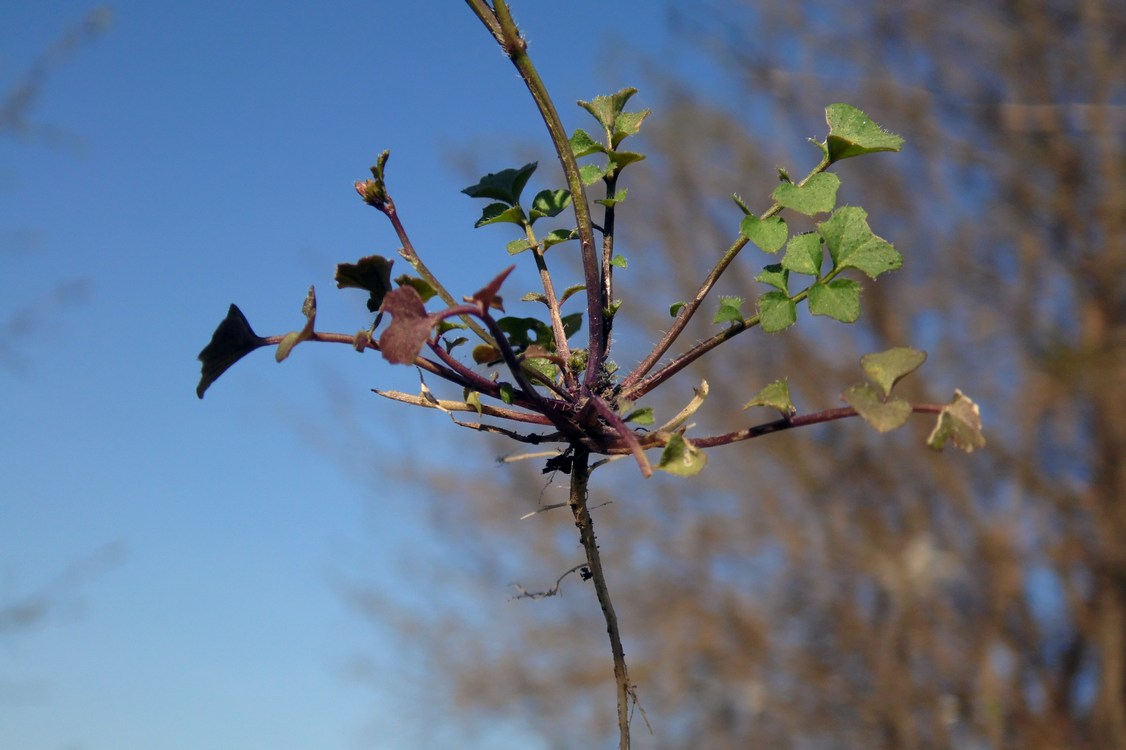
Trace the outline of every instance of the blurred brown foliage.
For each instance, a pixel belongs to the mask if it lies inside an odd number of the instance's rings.
[[[833,101],[851,102],[909,141],[905,152],[841,163],[842,200],[866,207],[874,230],[905,253],[905,269],[865,289],[862,320],[852,328],[802,315],[797,326],[779,337],[751,331],[702,361],[657,411],[672,415],[703,377],[714,393],[699,415],[709,429],[745,426],[771,417],[735,408],[767,383],[786,376],[801,411],[834,406],[840,390],[857,380],[860,353],[910,344],[929,350],[929,363],[900,386],[912,400],[946,401],[957,385],[981,402],[989,446],[971,456],[932,453],[923,446],[925,419],[887,436],[845,422],[790,432],[715,451],[702,479],[641,481],[626,462],[594,473],[594,511],[635,681],[655,734],[636,729],[634,746],[650,748],[1126,748],[1126,55],[1126,5],[1120,0],[972,0],[962,3],[801,1],[796,3],[684,3],[669,22],[708,52],[729,81],[704,87],[652,73],[662,94],[644,131],[651,156],[645,181],[635,173],[620,218],[631,267],[619,273],[622,347],[636,334],[654,341],[671,302],[685,297],[736,234],[740,215],[726,197],[734,191],[764,210],[778,163],[798,177],[818,156],[800,137],[822,133],[821,109]],[[572,577],[554,599],[512,602],[494,618],[465,620],[454,612],[431,633],[433,663],[477,716],[523,717],[560,748],[610,746],[614,706],[605,630],[589,586]],[[459,478],[437,511],[467,575],[491,590],[509,580],[547,585],[582,557],[565,510],[516,521],[522,511],[560,498],[530,466],[474,495]],[[753,277],[766,258],[751,247],[717,294],[758,295]],[[702,98],[716,88],[731,92],[726,102]],[[624,369],[642,352],[616,351]]]

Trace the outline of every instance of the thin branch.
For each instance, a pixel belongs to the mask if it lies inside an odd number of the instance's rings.
[[[750,241],[740,236],[728,249],[709,273],[691,301],[682,308],[672,325],[662,338],[647,355],[622,382],[623,389],[628,392],[636,383],[648,373],[673,344],[690,321],[720,277],[745,245]]]
[[[545,252],[537,242],[532,228],[529,223],[526,227],[527,238],[531,244],[532,253],[540,276],[545,298],[549,312],[557,354],[561,357],[564,363],[569,361],[571,355],[566,333],[563,326],[560,303],[556,295],[553,281],[546,264]],[[561,368],[565,384],[569,387],[574,387],[574,376],[567,365]]]
[[[859,416],[854,407],[841,407],[794,417],[790,419],[782,419],[719,435],[696,439],[692,439],[692,444],[698,448],[716,447],[791,429]],[[918,404],[911,407],[912,413],[923,414],[940,414],[945,406],[939,404]]]
[[[560,587],[562,580],[572,573],[589,568],[587,563],[584,562],[574,566],[565,572],[559,577],[554,585],[545,591],[539,592],[530,592],[526,590],[519,584],[510,584],[516,589],[518,593],[513,599],[540,599],[558,595],[561,593]],[[589,570],[585,570],[582,576],[585,580],[590,577]]]
[[[371,389],[376,394],[389,399],[417,406],[437,409],[448,412],[475,412],[483,416],[487,416],[536,425],[551,426],[551,421],[546,417],[540,415],[506,409],[485,404],[480,405],[480,411],[474,406],[461,401],[431,398],[421,395],[410,394],[398,391],[390,391],[378,389]]]
[[[708,274],[691,301],[684,306],[671,327],[645,358],[622,381],[623,392],[632,392],[639,396],[651,389],[656,383],[643,389],[634,389],[635,385],[649,372],[677,339],[695,314],[718,280],[739,253],[750,241],[741,235],[729,247]],[[797,183],[798,187],[802,187],[815,175],[825,171],[831,164],[826,156],[810,173]],[[782,211],[782,205],[775,201],[768,210],[759,218],[764,220],[775,216]],[[676,369],[680,368],[706,351],[705,348]],[[715,342],[714,346],[731,337],[729,336]],[[698,347],[694,347],[690,352],[695,352]]]

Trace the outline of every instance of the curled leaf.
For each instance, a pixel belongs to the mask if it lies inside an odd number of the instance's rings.
[[[688,477],[696,475],[707,465],[707,455],[679,433],[674,433],[670,437],[662,452],[657,468],[679,477]]]
[[[884,151],[899,151],[904,143],[904,139],[883,129],[862,111],[848,104],[836,103],[826,108],[826,120],[830,128],[827,140],[823,147],[831,162],[836,162],[843,159],[868,153]]]
[[[754,406],[769,407],[778,410],[784,419],[791,419],[798,413],[792,402],[788,390],[787,380],[781,379],[773,382],[765,387],[741,408],[746,409]]]
[[[713,323],[718,324],[728,322],[735,322],[742,323],[743,319],[743,315],[740,308],[744,301],[740,296],[720,296],[720,306],[713,317]]]
[[[208,345],[199,353],[198,358],[201,362],[201,378],[196,390],[198,398],[202,399],[209,386],[237,361],[255,349],[266,345],[267,340],[256,335],[240,309],[236,305],[231,304],[226,318],[218,325]]]
[[[709,392],[709,386],[706,380],[701,382],[701,387],[694,389],[694,396],[686,406],[675,416],[660,428],[660,431],[672,431],[681,427],[701,407]]]
[[[981,429],[980,411],[977,404],[956,389],[953,400],[943,408],[932,431],[927,440],[928,446],[940,451],[949,439],[958,448],[968,453],[985,446],[985,439]]]
[[[926,352],[907,347],[896,347],[882,352],[863,355],[860,361],[862,369],[879,388],[884,398],[888,396],[894,386],[900,379],[913,372],[924,363],[927,357]]]
[[[302,330],[291,332],[285,335],[279,344],[276,353],[276,361],[280,363],[287,358],[295,345],[312,337],[314,330],[316,311],[316,300],[314,286],[310,287],[301,311],[306,318],[306,323]]]

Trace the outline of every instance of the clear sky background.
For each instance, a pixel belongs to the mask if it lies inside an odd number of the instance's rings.
[[[352,332],[366,324],[362,293],[334,289],[333,266],[374,252],[394,257],[397,242],[382,217],[359,201],[352,188],[382,148],[392,149],[388,181],[417,247],[456,293],[472,293],[506,263],[500,234],[470,229],[482,205],[457,192],[471,182],[452,156],[467,154],[491,171],[520,163],[512,154],[526,142],[545,144],[531,100],[490,37],[461,2],[123,2],[113,3],[110,27],[50,67],[28,119],[51,129],[0,135],[0,421],[0,608],[10,615],[0,626],[0,746],[14,750],[134,750],[400,748],[448,735],[452,746],[536,748],[535,732],[516,726],[466,740],[438,705],[420,709],[430,692],[408,654],[421,647],[363,620],[344,600],[341,581],[384,582],[390,598],[414,596],[402,560],[441,552],[416,508],[421,485],[399,470],[404,457],[425,449],[448,463],[479,460],[480,453],[453,454],[454,429],[440,419],[418,426],[414,411],[370,396],[371,386],[418,389],[413,373],[343,347],[303,345],[280,367],[265,349],[242,361],[197,401],[198,354],[231,302],[237,302],[261,336],[301,327],[300,305],[310,283],[319,291],[318,329]],[[545,3],[526,0],[513,9],[570,128],[587,117],[571,103],[639,83],[609,65],[625,46],[660,56],[671,66],[663,1]],[[7,92],[93,3],[5,3],[0,10],[0,90]],[[374,679],[352,675],[357,654],[377,665]],[[502,616],[507,592],[499,591],[491,606]]]

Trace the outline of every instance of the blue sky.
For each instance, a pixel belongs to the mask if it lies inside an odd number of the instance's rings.
[[[55,138],[0,136],[0,318],[6,327],[0,369],[3,440],[0,462],[0,605],[48,591],[52,608],[32,628],[0,631],[0,746],[22,750],[406,748],[452,731],[412,704],[426,693],[401,641],[363,621],[344,604],[336,580],[376,581],[405,554],[437,555],[440,547],[416,512],[418,485],[396,468],[419,449],[451,453],[429,433],[458,438],[441,418],[420,424],[412,411],[368,395],[372,386],[418,389],[411,373],[341,347],[303,345],[280,367],[265,350],[243,361],[197,401],[198,353],[231,302],[237,302],[262,336],[300,327],[300,307],[309,283],[319,290],[318,329],[350,332],[364,326],[363,294],[335,291],[333,265],[373,253],[394,255],[395,237],[375,211],[362,205],[351,188],[384,147],[392,150],[388,181],[418,249],[455,292],[473,292],[505,263],[499,235],[470,229],[481,207],[457,192],[470,182],[450,157],[473,149],[473,160],[491,170],[516,165],[513,149],[541,138],[534,109],[511,67],[463,3],[226,3],[204,0],[191,3],[115,2],[111,27],[53,67],[29,115],[59,131]],[[586,117],[570,103],[638,82],[615,77],[608,50],[630,45],[653,54],[665,48],[665,2],[517,2],[514,11],[570,128]],[[0,78],[5,92],[40,54],[96,6],[82,2],[6,3],[0,13]],[[536,740],[521,727],[501,727],[480,746],[535,748]],[[347,674],[356,654],[375,655],[380,678],[362,683]],[[410,581],[391,576],[387,597],[409,596]],[[333,407],[349,415],[338,433]]]

